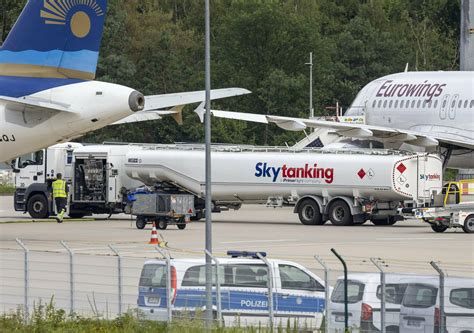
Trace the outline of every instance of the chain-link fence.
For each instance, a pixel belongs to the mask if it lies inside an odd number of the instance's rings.
[[[472,332],[474,327],[474,289],[473,268],[461,263],[428,263],[395,259],[363,258],[340,255],[335,249],[334,253],[280,258],[265,257],[258,253],[233,252],[234,258],[220,254],[213,257],[212,285],[213,317],[217,325],[266,326],[299,328],[332,332],[356,331],[365,332]],[[27,319],[38,305],[53,302],[55,307],[81,316],[111,319],[128,312],[145,319],[172,321],[188,318],[205,318],[206,298],[205,285],[206,281],[204,253],[191,253],[184,250],[130,244],[98,245],[70,245],[64,242],[52,244],[47,248],[38,248],[33,241],[16,240],[18,246],[0,249],[0,310],[4,313],[11,313],[21,308]],[[418,274],[407,274],[414,270]]]

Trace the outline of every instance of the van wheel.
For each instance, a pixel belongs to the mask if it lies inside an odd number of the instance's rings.
[[[353,225],[353,218],[349,207],[345,201],[341,200],[337,200],[331,204],[329,211],[329,217],[333,225],[340,226],[346,226]]]
[[[298,215],[301,223],[305,225],[322,225],[326,222],[322,220],[322,216],[320,212],[318,204],[314,200],[310,199],[304,199],[299,206],[298,211]]]
[[[465,219],[465,221],[463,227],[462,227],[465,233],[474,233],[474,215],[472,214]]]
[[[146,222],[145,218],[143,217],[138,217],[137,215],[136,221],[136,225],[137,229],[144,229],[147,223]]]
[[[445,232],[448,228],[448,227],[443,225],[431,224],[431,226],[432,230],[438,233],[440,233]]]
[[[28,206],[27,204],[28,212],[32,218],[48,218],[49,216],[48,202],[45,196],[41,194],[34,194],[28,201]]]
[[[167,221],[163,219],[161,219],[156,223],[156,227],[160,230],[166,230],[168,225]]]

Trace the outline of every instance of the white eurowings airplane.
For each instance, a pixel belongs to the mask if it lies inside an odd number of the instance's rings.
[[[381,142],[387,147],[431,151],[438,149],[444,155],[447,166],[457,168],[474,168],[474,72],[440,72],[405,72],[381,77],[369,83],[360,91],[345,115],[356,118],[365,117],[365,124],[350,123],[255,114],[251,114],[213,110],[213,115],[217,117],[263,123],[274,123],[283,129],[297,131],[308,128],[325,128],[344,138],[371,140]]]
[[[204,101],[205,93],[200,91],[152,96],[145,96],[131,88],[109,83],[94,81],[108,0],[29,0],[6,40],[0,49],[0,162],[9,161],[15,157],[84,135],[86,133],[114,123],[141,121],[148,119],[151,111],[154,119],[169,114],[180,120],[180,112],[184,105]],[[211,99],[217,99],[251,93],[243,88],[216,89],[211,92]],[[172,107],[169,111],[155,111]]]

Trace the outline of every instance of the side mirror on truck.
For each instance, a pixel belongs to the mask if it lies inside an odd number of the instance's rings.
[[[16,166],[16,160],[12,160],[10,164],[13,173],[19,173],[20,171]]]

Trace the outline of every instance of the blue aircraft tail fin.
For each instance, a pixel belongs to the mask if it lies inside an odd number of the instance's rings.
[[[12,76],[46,78],[66,78],[92,80],[95,76],[107,5],[107,0],[29,0],[0,50],[0,75],[7,76]]]

